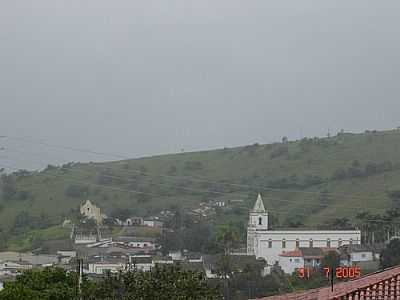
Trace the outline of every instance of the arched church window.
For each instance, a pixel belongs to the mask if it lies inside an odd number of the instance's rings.
[[[272,248],[272,241],[270,238],[268,241],[268,248]]]
[[[299,248],[300,247],[300,243],[299,239],[296,239],[296,248]]]
[[[262,218],[260,216],[258,220],[259,222],[258,221],[259,224],[257,225],[262,225]]]
[[[313,241],[311,238],[309,242],[309,247],[312,248],[313,248]]]
[[[282,241],[282,248],[286,248],[286,241],[284,238]]]

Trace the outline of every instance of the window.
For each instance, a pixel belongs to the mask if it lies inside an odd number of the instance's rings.
[[[295,259],[294,261],[295,263],[299,263],[300,261],[300,259]]]
[[[286,241],[284,238],[282,241],[282,248],[286,248]]]
[[[272,248],[272,241],[273,240],[269,239],[268,244],[268,248]]]
[[[362,258],[366,258],[366,254],[362,254],[361,256]]]
[[[299,239],[296,239],[296,248],[299,248],[300,247],[300,243]]]
[[[328,237],[327,242],[327,248],[330,248],[331,246],[331,241]]]
[[[259,218],[258,222],[259,221],[258,225],[262,225],[262,218],[260,216]]]
[[[309,242],[309,247],[312,248],[313,248],[313,241],[311,238]]]
[[[338,246],[341,247],[342,245],[342,239],[339,239],[338,242]]]

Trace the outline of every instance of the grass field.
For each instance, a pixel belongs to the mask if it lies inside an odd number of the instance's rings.
[[[388,196],[388,192],[400,189],[400,130],[357,134],[341,134],[332,138],[314,139],[265,145],[256,144],[243,147],[191,153],[185,153],[103,163],[81,163],[55,168],[50,168],[45,171],[16,176],[16,186],[18,191],[28,191],[32,197],[23,200],[5,199],[0,200],[0,228],[6,231],[12,227],[16,216],[23,211],[38,217],[44,214],[51,217],[55,224],[60,224],[63,219],[75,213],[81,203],[86,199],[91,199],[101,207],[106,214],[110,214],[117,209],[128,210],[134,215],[147,216],[177,205],[190,208],[205,200],[218,199],[245,199],[244,207],[250,207],[255,200],[255,194],[261,191],[266,205],[272,215],[282,223],[292,219],[300,219],[309,226],[322,223],[329,219],[345,216],[351,218],[357,213],[364,210],[379,213],[393,206],[393,200]],[[66,233],[61,231],[58,227],[52,227],[39,235],[58,238]],[[33,235],[38,233],[28,232],[26,238],[11,244],[15,249],[27,246]],[[371,164],[380,165],[386,162],[390,166],[361,175],[356,172],[364,172]],[[341,169],[345,170],[346,177],[335,176]],[[245,211],[237,214],[238,219],[246,219]]]
[[[12,251],[21,251],[32,250],[35,246],[35,240],[40,240],[40,242],[44,241],[53,240],[65,240],[69,238],[70,230],[69,228],[63,228],[60,226],[54,226],[41,230],[33,230],[21,235],[11,239],[8,244],[8,249]]]

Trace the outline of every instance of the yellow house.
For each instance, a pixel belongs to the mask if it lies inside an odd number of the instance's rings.
[[[89,201],[91,200],[87,200],[80,208],[80,213],[84,216],[90,219],[94,219],[95,220],[97,224],[101,224],[103,220],[106,216],[102,214],[100,208],[98,207],[94,204]]]

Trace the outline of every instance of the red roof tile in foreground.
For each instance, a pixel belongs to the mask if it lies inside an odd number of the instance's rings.
[[[273,296],[264,298],[260,298],[260,300],[320,300],[339,299],[339,297],[345,296],[349,293],[367,289],[367,288],[379,283],[390,279],[396,276],[400,276],[400,266],[372,274],[359,279],[341,283],[334,285],[334,291],[332,292],[330,287],[315,289],[297,293],[283,295],[277,296]]]

